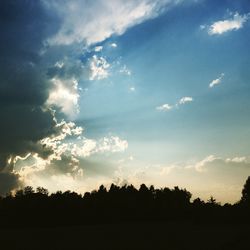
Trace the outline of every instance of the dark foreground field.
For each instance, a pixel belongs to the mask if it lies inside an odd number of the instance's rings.
[[[165,223],[156,223],[150,222],[148,223],[135,223],[131,224],[125,223],[113,224],[91,225],[64,227],[38,228],[0,229],[1,240],[0,249],[6,250],[19,249],[31,250],[40,249],[44,250],[67,249],[71,250],[76,249],[139,249],[164,249],[169,250],[182,249],[209,250],[218,249],[250,250],[250,225],[218,225],[207,225],[195,224],[187,222]]]
[[[52,250],[99,249],[106,250],[133,249],[138,250],[145,249],[186,250],[184,249],[199,250],[250,250],[250,176],[243,187],[241,200],[235,204],[220,204],[212,197],[206,202],[198,198],[191,202],[191,193],[186,190],[176,187],[172,189],[166,188],[156,189],[152,186],[148,187],[143,183],[138,190],[132,185],[120,187],[112,184],[108,191],[102,184],[99,189],[82,195],[69,191],[49,194],[46,189],[38,187],[36,193],[31,186],[15,192],[15,196],[10,194],[0,199],[0,250]]]

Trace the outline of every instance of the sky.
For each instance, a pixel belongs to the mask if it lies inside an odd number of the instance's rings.
[[[242,187],[250,173],[250,4],[248,0],[127,0],[95,0],[51,0],[2,0],[0,7],[0,196],[28,185],[35,188],[39,186],[47,188],[50,192],[72,190],[81,193],[95,189],[102,184],[108,187],[112,183],[119,185],[132,184],[137,187],[142,183],[160,188],[178,186],[189,190],[194,198],[199,197],[205,200],[212,196],[222,203],[228,202],[233,203],[240,199]]]

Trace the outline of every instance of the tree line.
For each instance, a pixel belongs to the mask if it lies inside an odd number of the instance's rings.
[[[242,190],[242,196],[239,202],[232,204],[227,204],[221,205],[212,196],[207,202],[197,198],[191,201],[192,194],[188,190],[175,187],[172,189],[166,187],[157,189],[153,186],[148,187],[143,183],[138,190],[132,185],[119,186],[112,184],[108,190],[103,184],[98,189],[91,192],[87,192],[83,195],[70,191],[63,192],[59,191],[49,194],[48,190],[42,187],[38,187],[35,191],[30,185],[18,191],[13,195],[9,194],[4,197],[0,197],[0,226],[4,227],[21,226],[42,226],[77,225],[97,223],[129,222],[140,221],[172,221],[187,220],[199,223],[246,223],[250,222],[250,178],[249,176]]]

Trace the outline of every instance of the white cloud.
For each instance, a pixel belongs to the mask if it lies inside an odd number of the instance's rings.
[[[170,110],[174,108],[176,108],[177,109],[179,105],[182,105],[186,103],[194,101],[193,100],[193,98],[191,97],[182,97],[176,104],[172,106],[168,104],[167,103],[160,106],[156,107],[156,110],[160,111],[164,111],[165,112]]]
[[[110,46],[114,48],[118,47],[117,46],[117,44],[116,43],[112,43]]]
[[[249,158],[244,156],[239,157],[238,155],[238,157],[228,158],[227,157],[226,162],[230,162],[241,163],[245,163],[250,162]]]
[[[83,139],[81,142],[73,145],[72,152],[73,155],[83,157],[87,157],[96,152],[97,142],[95,140],[89,139]]]
[[[164,111],[164,112],[168,111],[172,109],[172,108],[173,107],[168,104],[163,104],[163,105],[156,107],[156,110],[160,111]]]
[[[135,90],[135,87],[131,86],[129,89],[130,92],[135,92],[136,88]]]
[[[236,12],[231,19],[226,20],[218,21],[214,23],[210,26],[208,31],[209,35],[213,35],[217,34],[219,35],[229,31],[236,30],[237,30],[243,27],[243,25],[249,18],[249,14],[241,15],[240,14]]]
[[[90,60],[89,66],[90,70],[90,73],[89,80],[101,80],[107,78],[109,74],[108,69],[110,68],[110,64],[108,63],[104,57],[97,57],[95,54]]]
[[[77,157],[88,157],[94,154],[103,153],[111,153],[122,152],[126,150],[128,146],[128,142],[125,140],[123,140],[116,136],[109,136],[111,137],[106,137],[99,139],[101,140],[96,140],[84,138],[81,140],[75,143],[74,144],[71,151],[72,154]]]
[[[188,102],[192,102],[193,100],[193,98],[191,97],[183,97],[179,100],[179,104],[184,104]]]
[[[55,120],[56,124],[55,129],[55,134],[40,141],[41,146],[46,150],[51,152],[46,159],[36,153],[29,153],[24,157],[16,156],[9,159],[10,162],[13,166],[14,172],[20,176],[20,179],[24,185],[28,185],[37,186],[39,182],[44,186],[53,190],[53,179],[63,179],[64,177],[72,181],[72,185],[80,186],[83,185],[82,179],[84,176],[84,166],[81,165],[81,160],[91,156],[92,155],[108,153],[108,155],[113,153],[122,152],[126,150],[128,146],[128,142],[116,136],[104,137],[98,140],[89,139],[82,136],[83,128],[78,126],[72,122],[67,122],[63,120],[59,123]],[[57,186],[57,189],[62,189],[66,188],[66,183],[62,181],[61,185]]]
[[[104,46],[96,46],[94,49],[95,52],[99,52],[102,51],[103,47]]]
[[[73,79],[63,80],[57,78],[53,78],[52,80],[51,78],[52,86],[52,87],[49,93],[49,95],[45,105],[49,107],[51,107],[56,106],[60,108],[62,112],[72,118],[79,112],[79,108],[78,103],[79,99],[78,88],[78,84],[77,80]]]
[[[112,153],[125,151],[126,150],[128,146],[128,142],[125,140],[123,140],[116,136],[113,136],[109,137],[104,137],[104,138],[100,140],[99,145],[97,151],[98,152],[112,152]]]
[[[217,159],[214,155],[210,155],[208,156],[202,160],[192,165],[187,165],[186,167],[187,169],[192,168],[193,168],[197,171],[200,172],[202,172],[206,171],[206,166],[207,164],[212,162],[216,160]]]
[[[240,199],[242,188],[247,178],[250,174],[250,157],[244,157],[244,156],[229,158],[223,158],[213,155],[209,155],[203,159],[190,162],[175,163],[163,165],[155,164],[151,165],[136,162],[134,165],[134,171],[126,172],[126,168],[121,168],[118,176],[120,180],[124,180],[137,186],[144,182],[147,185],[153,185],[156,187],[168,187],[172,188],[177,185],[182,188],[185,188],[193,194],[193,198],[199,197],[202,199],[207,200],[212,195],[220,202],[236,202]]]
[[[129,28],[146,20],[158,16],[164,9],[183,1],[177,0],[136,0],[132,1],[114,0],[109,0],[83,1],[79,0],[63,1],[55,1],[43,0],[43,2],[47,8],[52,9],[62,20],[62,24],[58,33],[49,40],[49,44],[62,44],[67,45],[76,42],[85,42],[89,45],[95,43],[100,42],[115,34],[121,35]]]
[[[216,79],[210,82],[209,87],[211,88],[215,86],[216,85],[220,84],[224,76],[224,73],[220,73],[222,74]]]

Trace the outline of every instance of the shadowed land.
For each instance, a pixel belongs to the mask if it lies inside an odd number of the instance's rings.
[[[152,186],[148,188],[144,183],[137,189],[131,185],[127,185],[120,187],[112,184],[108,191],[103,185],[96,191],[88,192],[82,196],[74,192],[67,191],[63,193],[59,191],[51,194],[44,188],[37,188],[36,192],[30,187],[26,187],[22,190],[17,191],[14,196],[8,195],[0,199],[0,229],[1,241],[0,246],[5,246],[9,249],[172,249],[250,249],[248,238],[250,227],[250,176],[243,187],[241,200],[235,204],[226,204],[222,206],[212,197],[206,202],[198,198],[191,202],[191,193],[186,190],[176,187],[172,189],[166,188],[156,189]]]
[[[76,226],[41,228],[0,229],[1,239],[1,246],[7,246],[2,249],[23,249],[28,250],[39,249],[43,250],[68,249],[72,250],[77,249],[132,249],[136,250],[140,249],[160,249],[173,250],[177,249],[218,250],[224,250],[233,249],[238,250],[249,249],[249,237],[250,225],[245,225],[205,224],[197,224],[189,222],[181,222],[165,223],[156,222],[124,223]]]

